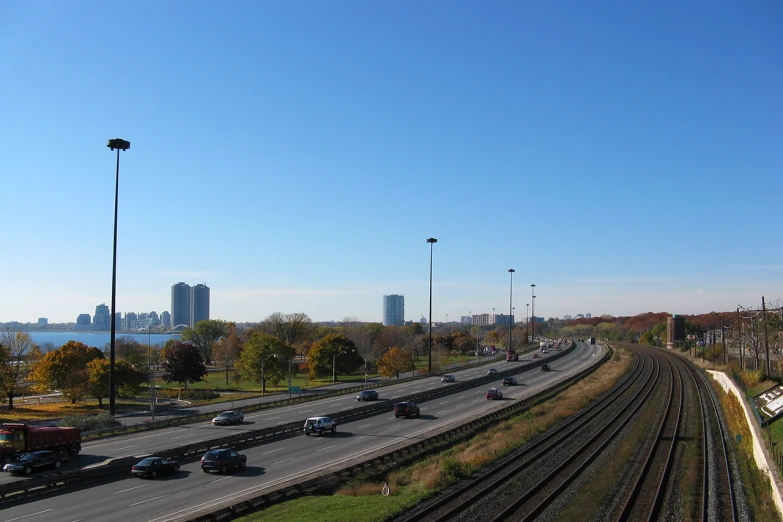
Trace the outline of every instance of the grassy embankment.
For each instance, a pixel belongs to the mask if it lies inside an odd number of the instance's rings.
[[[411,466],[395,470],[388,475],[387,481],[392,493],[387,497],[380,495],[383,481],[358,481],[347,484],[333,495],[307,497],[284,502],[239,519],[244,522],[267,521],[311,520],[322,522],[367,522],[388,520],[410,509],[429,496],[516,449],[558,422],[584,408],[589,402],[612,386],[631,367],[632,357],[626,350],[615,351],[614,357],[595,372],[551,399],[514,418],[502,422],[483,433],[442,453],[425,459]]]

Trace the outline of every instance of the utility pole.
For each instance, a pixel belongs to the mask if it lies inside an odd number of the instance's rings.
[[[766,358],[766,373],[769,377],[770,373],[770,368],[769,347],[767,331],[766,318],[766,312],[765,299],[763,295],[762,298],[763,322],[763,329],[765,346]]]
[[[740,315],[740,307],[738,306],[736,311],[737,315],[738,330],[739,334],[738,333],[740,352],[740,368],[744,370],[744,349],[742,341],[742,325]]]

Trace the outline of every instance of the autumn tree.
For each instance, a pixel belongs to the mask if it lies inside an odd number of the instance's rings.
[[[8,329],[0,333],[0,390],[8,398],[9,410],[14,408],[13,402],[15,397],[24,391],[33,363],[40,359],[41,355],[40,351],[33,342],[29,334],[22,332],[13,332]]]
[[[104,357],[87,362],[88,379],[86,386],[86,393],[99,401],[99,408],[103,408],[102,399],[109,397],[110,389],[110,360]],[[128,360],[115,360],[115,383],[117,395],[128,396],[133,396],[139,393],[141,386],[147,382],[147,373],[136,368]]]
[[[222,320],[210,319],[206,319],[195,324],[193,328],[186,328],[181,335],[183,341],[188,342],[198,347],[204,361],[207,365],[211,365],[213,360],[213,353],[215,345],[220,339],[226,335],[228,327],[228,322]]]
[[[130,336],[120,336],[115,341],[115,358],[118,360],[126,360],[132,364],[137,365],[146,365],[147,357],[147,353],[142,344]],[[107,343],[104,350],[104,355],[110,358],[110,343]]]
[[[163,360],[161,366],[165,372],[163,376],[164,381],[182,383],[187,391],[188,382],[200,382],[207,375],[207,371],[202,354],[198,347],[193,344],[179,341],[168,341],[162,352],[162,356]]]
[[[309,353],[309,370],[311,379],[321,378],[338,373],[342,374],[355,372],[363,363],[363,359],[356,350],[355,344],[347,336],[340,334],[330,334],[313,344]]]
[[[381,354],[386,350],[393,346],[397,346],[404,349],[411,347],[416,338],[413,334],[411,329],[407,327],[389,326],[385,326],[376,336],[373,345],[373,353],[376,359],[380,358]]]
[[[306,314],[302,313],[283,314],[279,312],[275,312],[264,319],[260,328],[262,332],[276,337],[285,344],[292,347],[306,339],[314,327],[312,321]]]
[[[378,362],[379,375],[386,377],[394,377],[399,378],[401,373],[409,371],[415,371],[415,364],[411,350],[405,350],[395,346],[384,353]]]
[[[226,385],[229,386],[229,371],[238,359],[242,349],[243,341],[241,332],[237,328],[234,322],[227,323],[226,334],[215,344],[214,353],[215,363],[225,368],[225,373]]]
[[[353,341],[359,354],[365,359],[372,359],[373,344],[378,335],[384,330],[384,326],[380,323],[362,323],[353,318],[346,318],[343,322],[342,328],[344,335]]]
[[[267,380],[276,386],[287,374],[289,362],[295,355],[295,350],[284,343],[278,338],[262,332],[253,332],[244,345],[237,365],[240,373],[244,378],[261,383],[262,387],[262,393],[266,393],[265,387]]]
[[[103,353],[97,348],[91,347],[76,341],[69,341],[56,350],[47,353],[33,366],[32,378],[41,390],[57,389],[74,404],[83,398],[87,392],[88,372],[87,365],[91,360],[104,358]]]

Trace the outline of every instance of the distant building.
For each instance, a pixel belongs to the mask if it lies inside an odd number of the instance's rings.
[[[203,320],[208,320],[210,316],[210,289],[204,284],[199,284],[191,288],[191,300],[190,327],[192,328],[199,322]]]
[[[423,325],[429,324],[426,318],[427,317],[422,316],[420,320],[420,323]]]
[[[460,323],[463,324],[472,324],[472,317],[470,316],[461,316],[460,319]]]
[[[172,326],[171,323],[171,314],[167,311],[165,311],[161,313],[160,318],[162,326],[169,328]]]
[[[48,319],[46,318],[38,318],[37,324],[43,326],[48,325]]]
[[[171,291],[171,318],[172,326],[185,325],[190,327],[191,303],[191,287],[182,281],[172,286]]]
[[[93,319],[93,326],[95,330],[108,330],[110,326],[111,319],[109,307],[104,304],[96,305],[96,310]]]
[[[486,326],[490,325],[491,314],[474,314],[472,317],[472,324],[478,326]]]
[[[572,318],[572,316],[570,315],[564,315],[563,319],[566,321],[571,320]]]
[[[586,313],[585,316],[586,319],[590,319],[592,317],[591,313]]]
[[[132,312],[126,312],[125,316],[124,327],[125,330],[131,330],[136,329],[137,314]]]
[[[76,322],[77,326],[90,326],[91,324],[91,316],[88,314],[80,314],[77,318]]]
[[[158,315],[157,312],[153,311],[148,314],[148,318],[149,318],[151,322],[149,323],[153,326],[156,326],[160,324],[160,320]]]
[[[667,349],[675,349],[676,343],[685,341],[685,316],[675,315],[667,318]]]
[[[503,326],[507,326],[510,324],[514,325],[514,317],[512,314],[510,317],[511,321],[509,323],[509,316],[505,316],[504,314],[496,314],[494,317],[494,324]]]
[[[585,317],[584,316],[583,314],[577,314],[576,317],[577,319],[581,319]]]
[[[393,294],[392,295],[383,295],[383,322],[384,326],[404,326],[404,296]]]

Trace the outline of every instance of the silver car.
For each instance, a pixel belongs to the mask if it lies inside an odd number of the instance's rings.
[[[238,424],[242,423],[244,419],[244,415],[242,413],[234,411],[226,411],[219,414],[219,415],[212,419],[212,423],[215,425],[225,425]]]

